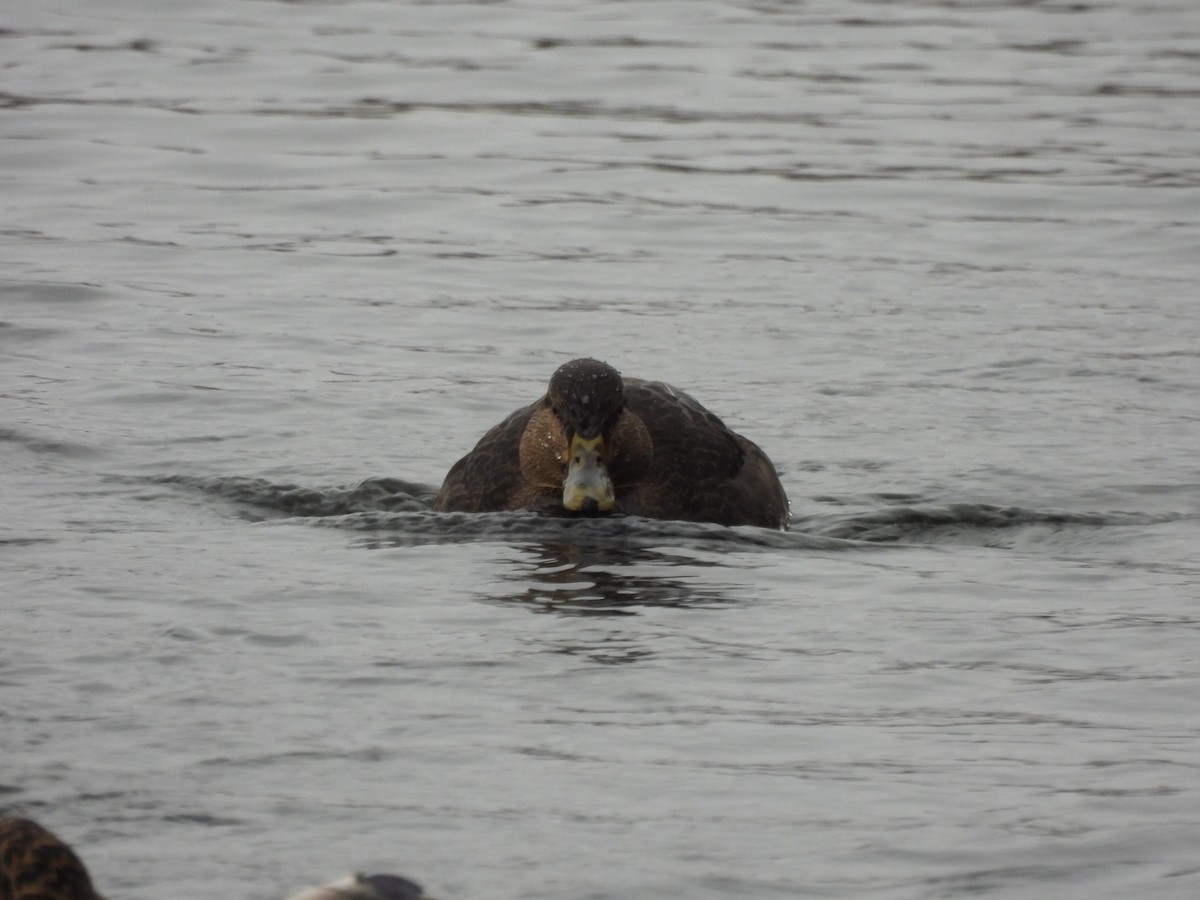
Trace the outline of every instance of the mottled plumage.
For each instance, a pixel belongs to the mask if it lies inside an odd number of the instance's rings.
[[[610,365],[584,358],[566,364],[554,373],[546,396],[515,412],[484,435],[472,451],[450,468],[435,502],[436,510],[478,512],[526,509],[594,514],[610,511],[653,518],[787,528],[789,503],[772,463],[756,444],[736,433],[689,395],[662,383],[622,377]]]
[[[24,818],[4,817],[0,819],[0,900],[103,900],[94,889],[86,867],[70,847],[37,823]]]
[[[30,820],[16,817],[0,817],[0,900],[104,900],[94,889],[86,867],[69,846],[43,827]],[[420,886],[406,878],[390,875],[351,875],[322,888],[308,888],[291,900],[423,900],[433,900],[425,897]]]

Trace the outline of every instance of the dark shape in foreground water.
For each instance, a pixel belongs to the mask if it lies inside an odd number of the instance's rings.
[[[12,816],[0,818],[0,896],[9,900],[104,900],[94,887],[86,866],[68,844],[34,821]],[[355,874],[338,880],[324,887],[305,889],[291,900],[421,900],[425,896],[419,884],[400,876]]]

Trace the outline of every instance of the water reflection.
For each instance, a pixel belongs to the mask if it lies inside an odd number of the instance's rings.
[[[639,608],[651,607],[694,608],[722,607],[737,602],[726,585],[702,584],[687,569],[720,567],[722,563],[698,558],[694,555],[682,556],[648,548],[591,546],[565,542],[545,542],[527,546],[531,555],[502,576],[504,582],[519,585],[516,591],[487,597],[488,602],[525,607],[531,611],[572,616],[635,616]]]

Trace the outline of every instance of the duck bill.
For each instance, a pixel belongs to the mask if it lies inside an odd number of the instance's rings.
[[[571,438],[568,468],[563,487],[563,506],[568,510],[592,514],[611,511],[616,503],[611,479],[604,462],[605,452],[605,443],[602,436],[588,440],[577,434]]]

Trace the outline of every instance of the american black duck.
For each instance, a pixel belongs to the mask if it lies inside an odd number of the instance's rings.
[[[757,445],[733,431],[690,396],[664,383],[622,377],[611,365],[591,359],[576,359],[561,366],[551,377],[546,396],[517,411],[486,433],[471,451],[450,469],[435,501],[434,510],[480,512],[526,509],[592,515],[616,512],[653,518],[787,529],[789,512],[788,501],[773,464]]]
[[[94,888],[86,866],[66,843],[34,821],[18,817],[0,817],[0,900],[104,900]],[[310,888],[296,895],[292,900],[423,900],[424,895],[419,885],[402,877],[389,875],[351,875],[322,888]]]

